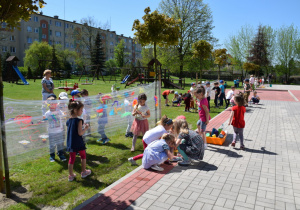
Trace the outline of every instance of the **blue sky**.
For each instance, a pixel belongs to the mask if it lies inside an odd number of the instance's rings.
[[[231,35],[236,34],[241,27],[246,24],[251,25],[256,29],[259,24],[272,26],[274,28],[278,28],[284,25],[289,25],[293,24],[300,29],[300,14],[299,10],[300,6],[300,0],[287,0],[283,1],[275,0],[204,0],[205,3],[208,3],[211,9],[215,28],[213,31],[214,36],[219,39],[219,44],[223,44],[226,39]],[[133,33],[131,30],[134,19],[141,19],[144,14],[144,9],[149,6],[153,12],[158,7],[160,0],[114,0],[110,1],[104,0],[88,0],[84,1],[80,0],[65,0],[65,19],[71,21],[75,20],[79,21],[80,19],[88,16],[92,16],[99,21],[103,23],[108,21],[111,22],[111,30],[115,31],[119,34],[122,34],[133,37]],[[49,3],[42,10],[45,15],[52,16],[57,15],[63,19],[64,17],[64,0],[45,0]]]

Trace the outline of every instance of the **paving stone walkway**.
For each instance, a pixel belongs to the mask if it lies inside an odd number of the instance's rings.
[[[205,153],[203,161],[194,163],[189,167],[173,166],[166,166],[164,174],[145,170],[140,167],[122,179],[81,205],[76,209],[153,209],[157,210],[162,209],[287,209],[300,209],[300,139],[298,133],[300,126],[300,103],[287,97],[283,97],[276,93],[271,100],[262,100],[261,104],[248,107],[245,117],[246,125],[244,132],[246,151],[239,150],[239,141],[234,149],[230,145],[233,131],[232,126],[225,127],[229,134],[223,146],[209,145]],[[223,123],[228,123],[229,111],[225,111],[211,121],[211,126],[217,127]],[[118,197],[110,196],[113,194]]]

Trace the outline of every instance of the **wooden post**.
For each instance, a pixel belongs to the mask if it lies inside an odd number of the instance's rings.
[[[6,197],[10,197],[11,193],[9,175],[9,170],[7,153],[6,146],[6,141],[5,124],[4,113],[4,109],[3,104],[4,106],[3,99],[3,84],[2,77],[1,60],[1,56],[0,59],[0,116],[1,134],[1,141],[3,153],[4,162],[5,172],[5,177],[6,183],[5,181],[6,187]],[[2,165],[2,152],[0,155],[1,163]],[[3,182],[3,177],[1,181]],[[1,168],[2,170],[2,167]]]
[[[4,190],[3,173],[3,161],[2,156],[3,152],[2,151],[2,141],[0,144],[0,192],[3,192]],[[2,95],[3,97],[3,93],[2,86],[3,88],[2,75],[2,70],[1,66],[2,67],[1,63],[2,59],[0,54],[0,83]],[[3,113],[3,103],[1,103],[1,113]],[[1,117],[0,125],[2,129],[2,119]],[[2,138],[2,130],[1,128],[0,131],[1,136]]]

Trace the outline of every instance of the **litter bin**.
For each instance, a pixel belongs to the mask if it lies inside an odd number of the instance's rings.
[[[270,84],[270,87],[272,87],[272,84]]]

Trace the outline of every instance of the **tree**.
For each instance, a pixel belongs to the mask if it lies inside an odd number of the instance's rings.
[[[283,65],[283,72],[285,75],[285,80],[289,82],[289,78],[293,72],[292,71],[291,61],[296,59],[297,57],[297,52],[299,40],[299,34],[298,29],[292,25],[290,26],[285,26],[281,27],[278,31],[277,37],[278,49],[277,57],[282,67]]]
[[[28,67],[28,71],[27,76],[28,79],[32,79],[33,78],[33,74],[31,69],[32,68]]]
[[[97,80],[99,80],[99,75],[100,71],[103,71],[105,66],[105,58],[104,49],[102,45],[102,41],[99,32],[98,32],[95,40],[94,49],[93,47],[91,61],[93,65],[100,65],[97,68],[97,73],[96,71],[97,76]]]
[[[124,66],[126,62],[125,60],[128,55],[129,54],[125,52],[125,43],[123,39],[122,39],[114,49],[114,58],[118,67],[124,67]],[[128,60],[127,61],[128,63]]]
[[[227,64],[228,55],[227,54],[227,49],[223,48],[224,49],[218,49],[214,50],[213,55],[214,59],[215,58],[214,62],[218,67],[218,80],[220,80],[220,68],[225,65]]]
[[[145,46],[147,47],[143,47],[142,50],[141,54],[142,56],[141,62],[143,66],[147,66],[150,61],[154,58],[153,47],[151,46]]]
[[[154,53],[154,57],[156,61],[157,57],[157,46],[166,46],[175,45],[178,43],[179,33],[179,27],[180,21],[169,17],[163,14],[161,14],[157,11],[150,13],[150,8],[148,7],[144,10],[145,14],[142,18],[144,21],[143,25],[138,19],[134,21],[132,30],[137,32],[134,33],[135,37],[142,46],[146,46],[150,44],[153,45]],[[160,95],[160,87],[158,92],[159,100],[159,106],[161,106]],[[159,72],[159,85],[161,82],[161,72]],[[155,68],[157,73],[157,62],[155,62]],[[159,112],[161,112],[161,107],[159,107]],[[159,118],[161,114],[159,113]],[[157,116],[156,119],[157,121]]]
[[[52,50],[50,45],[46,42],[36,42],[35,40],[25,52],[24,63],[25,67],[29,67],[34,70],[35,73],[36,71],[36,75],[38,75],[42,76],[44,70],[49,66],[51,62],[49,61],[44,61],[40,62],[40,67],[39,64],[39,60],[51,60],[52,58]]]
[[[19,26],[20,19],[29,20],[31,14],[38,12],[39,8],[42,8],[45,3],[44,0],[21,0],[23,1],[16,0],[12,0],[8,1],[4,0],[0,0],[0,24],[7,23],[11,27]],[[8,161],[6,145],[5,122],[4,116],[3,105],[3,87],[2,76],[1,63],[0,64],[0,112],[1,132],[2,148],[0,147],[0,153],[2,149],[3,150],[4,163],[5,169],[6,197],[10,197],[11,193],[10,185]],[[1,153],[0,160],[0,190],[3,191],[3,177],[2,164]],[[1,62],[1,56],[0,61]]]
[[[269,46],[265,32],[265,28],[260,25],[259,25],[257,34],[254,39],[252,43],[252,47],[250,50],[249,56],[247,59],[248,61],[260,66],[261,69],[269,65],[268,55],[268,51],[267,50]],[[255,75],[258,76],[259,76],[257,73],[258,68],[257,70],[256,68]]]
[[[250,71],[255,71],[256,72],[259,68],[260,70],[260,66],[253,63],[246,62],[243,64],[243,68],[247,71],[249,72]]]
[[[208,59],[211,56],[212,52],[212,47],[207,41],[203,40],[199,40],[193,44],[193,58],[197,59],[199,60],[200,72],[200,83],[202,80],[202,73],[204,62],[204,60]],[[197,80],[197,76],[198,74],[196,72],[196,83],[198,82]]]
[[[59,70],[60,67],[58,58],[56,52],[55,46],[53,43],[52,48],[52,58],[51,67],[53,71],[55,71]]]
[[[191,53],[191,48],[193,43],[199,40],[203,40],[212,41],[216,40],[212,35],[212,29],[214,28],[212,25],[213,21],[212,17],[212,13],[208,5],[201,0],[162,0],[160,4],[160,10],[165,14],[176,19],[181,20],[179,24],[180,34],[178,44],[176,48],[178,52],[180,78],[184,77],[183,76],[183,72],[185,60],[185,57]]]

